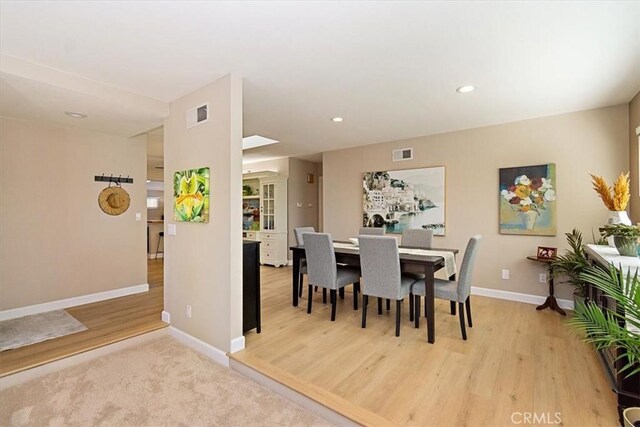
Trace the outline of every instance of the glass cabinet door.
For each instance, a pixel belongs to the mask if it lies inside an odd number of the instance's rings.
[[[263,225],[263,230],[275,230],[275,184],[262,184],[263,203],[262,207]]]

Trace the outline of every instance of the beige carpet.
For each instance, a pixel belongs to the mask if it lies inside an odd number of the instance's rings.
[[[3,321],[0,322],[0,351],[18,348],[28,345],[60,337],[74,333],[84,331],[87,327],[64,310],[57,310],[46,312]]]
[[[0,425],[5,426],[266,426],[323,426],[331,424],[249,379],[202,356],[168,336],[19,385],[0,392]]]

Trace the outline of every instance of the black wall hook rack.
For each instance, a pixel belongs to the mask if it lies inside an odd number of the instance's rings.
[[[124,179],[121,175],[117,177],[112,176],[105,176],[104,174],[99,176],[95,176],[95,181],[98,182],[107,182],[119,184],[125,183],[127,184],[131,184],[133,183],[133,179],[128,176]]]

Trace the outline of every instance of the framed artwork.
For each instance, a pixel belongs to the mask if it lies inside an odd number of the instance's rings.
[[[556,258],[557,248],[550,247],[546,247],[538,246],[537,251],[537,258],[542,259],[552,259]]]
[[[500,168],[499,173],[499,234],[534,235],[555,236],[557,219],[556,196],[556,173],[555,164],[540,165],[506,168]]]
[[[445,225],[445,166],[391,171],[366,172],[363,176],[363,227],[385,227],[387,233],[402,233],[404,229],[411,228],[433,229],[435,235],[444,235],[446,230]]]
[[[209,220],[209,201],[210,179],[210,171],[208,167],[193,169],[175,172],[173,185],[174,191],[174,220],[178,222],[186,222],[207,223]]]

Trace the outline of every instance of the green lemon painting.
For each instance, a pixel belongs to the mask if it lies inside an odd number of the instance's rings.
[[[209,196],[210,168],[201,168],[175,172],[174,177],[174,221],[187,222],[208,223],[209,219]]]

